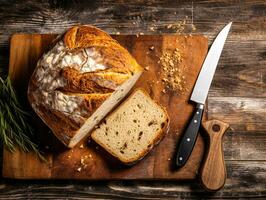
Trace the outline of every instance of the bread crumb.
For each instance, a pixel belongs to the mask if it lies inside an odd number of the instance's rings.
[[[193,24],[191,24],[192,31],[196,31],[196,26]]]
[[[144,33],[142,32],[140,32],[139,35],[144,35]]]
[[[155,31],[155,27],[151,27],[149,28],[151,31]]]
[[[66,156],[69,158],[71,158],[71,155]]]
[[[175,23],[169,24],[165,26],[166,29],[170,29],[175,32],[178,33],[182,33],[185,29],[187,26],[188,16],[186,16],[185,19],[181,20],[182,21],[178,21]],[[194,30],[195,29],[196,31],[196,27],[194,26],[193,28],[191,25],[192,30]]]
[[[149,49],[149,50],[153,51],[154,50],[154,46],[150,46]]]
[[[82,144],[78,147],[81,149],[85,148],[84,147],[84,145]]]
[[[166,159],[169,161],[172,159],[170,158]]]
[[[76,171],[81,172],[81,169],[83,168],[80,167],[76,169],[78,170]]]
[[[168,29],[172,28],[173,24],[170,24],[165,27]]]
[[[160,57],[159,62],[162,66],[162,81],[165,85],[165,87],[175,91],[177,91],[181,92],[185,90],[185,85],[184,66],[181,65],[182,60],[182,56],[180,51],[177,47],[172,51],[168,51],[166,52]]]
[[[116,32],[115,34],[118,35],[120,35],[120,32]]]
[[[147,72],[149,70],[149,66],[147,66],[144,68]]]
[[[92,156],[93,155],[89,154],[89,158],[92,158]]]

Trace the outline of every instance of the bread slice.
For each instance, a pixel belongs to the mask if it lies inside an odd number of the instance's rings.
[[[92,139],[106,150],[125,164],[132,164],[144,157],[153,147],[156,144],[161,140],[167,131],[169,120],[168,115],[164,108],[155,103],[145,91],[141,89],[137,89],[113,112],[105,118],[98,128],[93,131],[91,135]]]

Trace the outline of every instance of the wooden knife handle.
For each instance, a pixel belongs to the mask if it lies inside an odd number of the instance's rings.
[[[208,145],[206,156],[203,162],[200,175],[200,179],[202,186],[208,190],[213,191],[215,191],[220,189],[224,186],[226,179],[226,168],[224,160],[223,147],[222,142],[224,133],[225,133],[229,126],[230,125],[226,123],[219,120],[211,120],[207,121],[202,123],[202,124],[208,136],[209,142],[209,147]]]

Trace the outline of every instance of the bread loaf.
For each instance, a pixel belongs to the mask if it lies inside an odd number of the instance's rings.
[[[28,88],[28,98],[32,107],[40,117],[50,128],[53,132],[66,146],[73,147],[89,133],[98,122],[102,120],[111,109],[120,102],[133,86],[140,76],[143,70],[125,48],[119,45],[117,41],[113,39],[106,33],[92,26],[75,26],[67,31],[56,43],[51,49],[40,58],[30,80]]]
[[[169,118],[166,111],[152,100],[148,94],[139,88],[113,112],[106,117],[97,129],[94,130],[91,135],[92,139],[106,150],[125,164],[132,164],[144,157],[153,147],[156,144],[161,140],[167,131],[169,122]]]

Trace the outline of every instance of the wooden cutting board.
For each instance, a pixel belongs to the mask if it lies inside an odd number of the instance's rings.
[[[125,166],[118,162],[96,144],[88,139],[84,140],[73,149],[68,149],[61,144],[53,135],[40,119],[33,112],[32,123],[38,132],[38,136],[42,148],[49,163],[43,163],[32,153],[25,153],[18,150],[13,154],[4,149],[3,158],[3,176],[8,178],[25,179],[85,179],[89,180],[108,179],[167,179],[175,180],[194,179],[196,177],[204,151],[204,145],[201,135],[197,140],[196,145],[189,160],[183,168],[177,170],[174,166],[174,157],[177,143],[189,119],[193,109],[193,105],[188,102],[191,92],[207,51],[208,45],[207,39],[202,36],[157,35],[148,35],[136,37],[135,35],[118,35],[113,37],[118,40],[136,59],[143,67],[149,66],[149,70],[145,71],[135,87],[140,87],[145,88],[152,97],[166,107],[170,118],[170,129],[166,136],[159,145],[154,148],[150,154],[137,164],[131,167]],[[39,34],[16,34],[11,37],[10,53],[9,74],[19,95],[25,100],[25,105],[30,106],[27,102],[26,94],[28,82],[39,58],[48,48],[57,35]],[[185,78],[187,90],[183,93],[177,92],[162,92],[164,87],[161,76],[162,68],[158,62],[161,55],[165,52],[174,50],[176,48],[180,49],[183,59],[181,65],[185,66]],[[154,46],[154,50],[150,50],[150,46]]]

